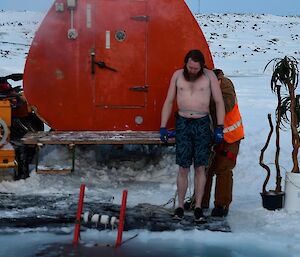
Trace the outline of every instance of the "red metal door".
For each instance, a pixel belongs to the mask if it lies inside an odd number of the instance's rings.
[[[128,0],[108,0],[104,1],[95,1],[96,6],[95,21],[96,26],[95,37],[94,77],[95,87],[95,104],[96,108],[122,108],[120,109],[144,108],[146,103],[148,87],[146,84],[146,42],[148,18],[146,15],[146,2],[142,1]]]

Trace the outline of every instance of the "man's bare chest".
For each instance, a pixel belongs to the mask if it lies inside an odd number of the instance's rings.
[[[204,76],[203,78],[199,78],[198,80],[192,82],[182,79],[178,80],[177,87],[177,91],[179,94],[182,93],[188,93],[193,94],[206,93],[210,92],[210,87],[209,82]]]

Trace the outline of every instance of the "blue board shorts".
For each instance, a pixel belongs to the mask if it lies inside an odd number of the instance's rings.
[[[192,118],[185,118],[177,114],[176,119],[176,164],[184,168],[189,168],[194,161],[194,167],[204,166],[208,166],[212,143],[212,133],[210,125],[210,119],[208,115],[201,118],[194,119]]]

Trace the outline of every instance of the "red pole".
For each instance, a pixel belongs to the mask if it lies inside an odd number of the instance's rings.
[[[123,190],[122,201],[120,213],[119,224],[118,229],[118,233],[116,242],[115,247],[119,247],[121,245],[122,241],[122,235],[124,226],[124,222],[125,218],[126,208],[127,198],[128,190]]]
[[[79,244],[78,243],[78,241],[80,233],[80,224],[81,216],[83,208],[83,204],[85,188],[85,184],[81,184],[80,189],[80,193],[79,197],[77,213],[76,218],[74,234],[73,243],[75,245]]]

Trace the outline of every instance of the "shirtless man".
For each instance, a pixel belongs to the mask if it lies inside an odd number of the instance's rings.
[[[161,120],[160,137],[163,142],[167,141],[168,133],[166,127],[169,118],[171,114],[174,100],[177,94],[177,104],[179,109],[176,119],[176,162],[179,166],[179,170],[177,178],[178,200],[178,207],[175,211],[174,218],[182,219],[184,215],[183,205],[188,185],[188,173],[193,162],[194,163],[195,175],[194,174],[195,205],[194,214],[196,223],[204,218],[201,205],[206,179],[205,168],[208,164],[211,149],[212,137],[210,126],[209,109],[211,94],[216,104],[217,126],[214,132],[214,139],[216,143],[221,143],[223,139],[223,128],[225,112],[222,94],[216,77],[212,71],[205,68],[205,60],[203,54],[198,50],[191,50],[186,55],[184,61],[184,68],[179,70],[175,71],[171,79],[166,99],[162,109]]]

